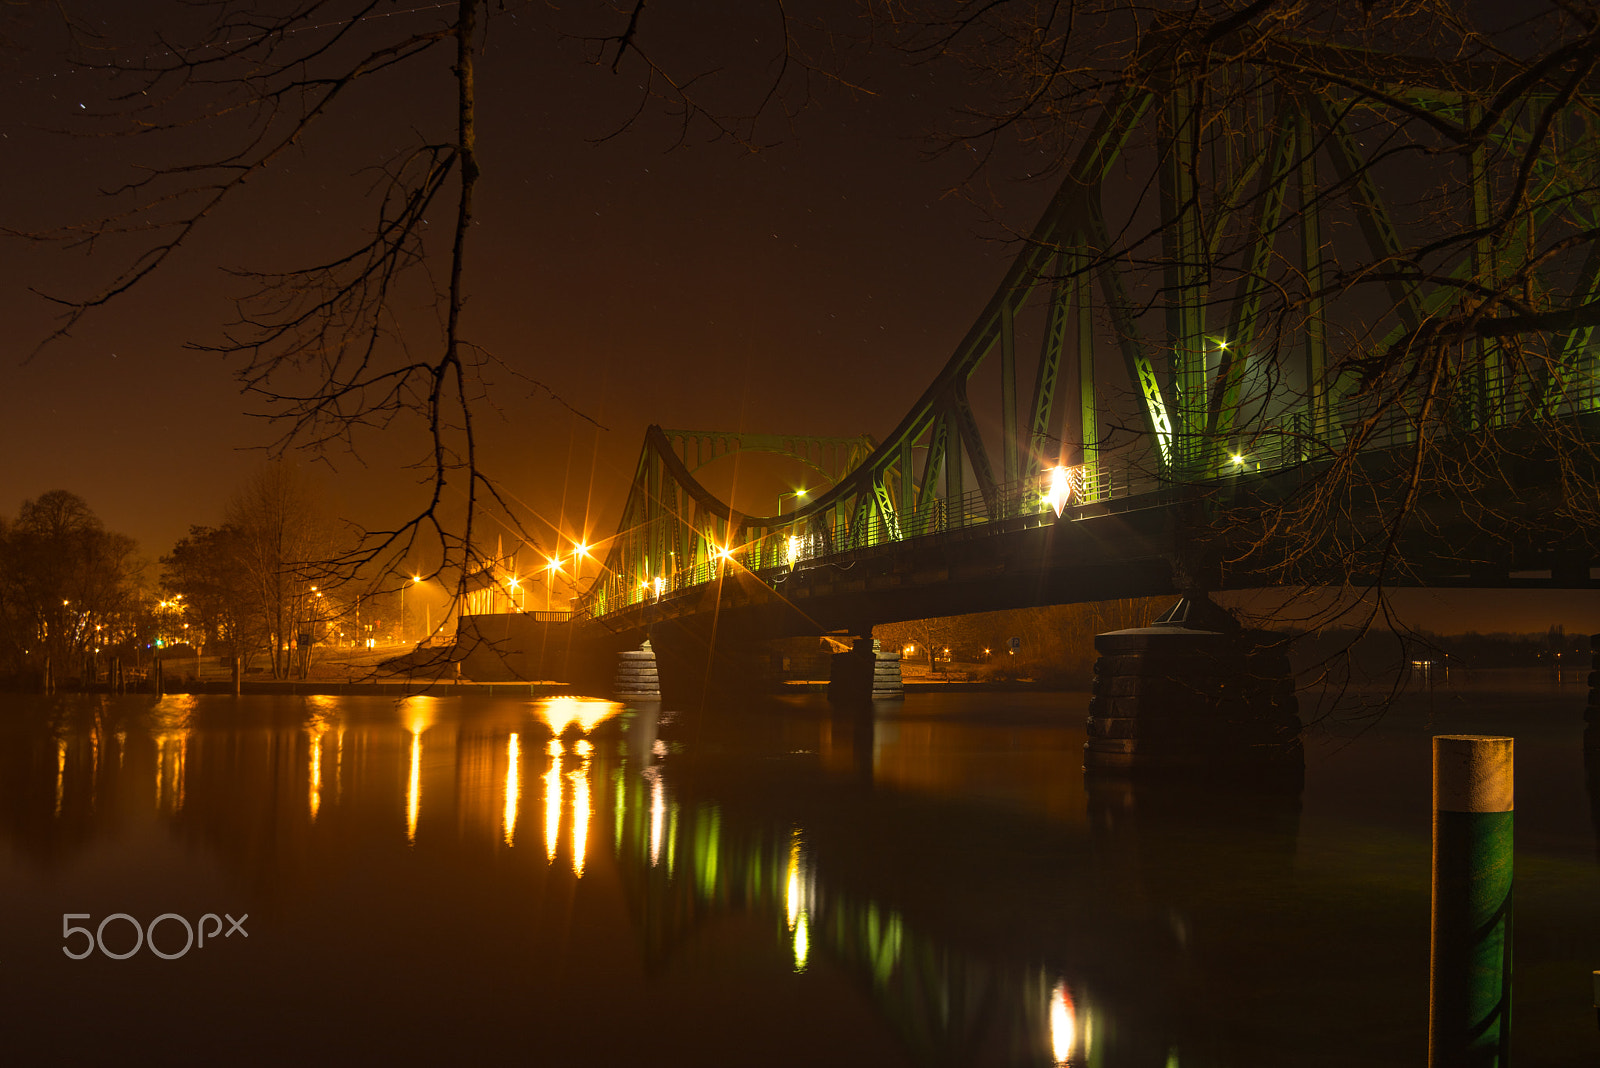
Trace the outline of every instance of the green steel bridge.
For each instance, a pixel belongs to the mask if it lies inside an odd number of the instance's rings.
[[[915,404],[882,440],[649,429],[602,577],[578,600],[579,613],[618,631],[715,607],[787,605],[785,632],[1019,604],[1281,581],[1514,584],[1531,569],[1552,583],[1587,587],[1596,553],[1587,532],[1600,385],[1586,319],[1600,282],[1594,119],[1544,83],[1502,71],[1306,45],[1291,55],[1237,48],[1225,63],[1156,43],[1143,70],[1106,99],[1051,201],[973,325]],[[776,515],[743,515],[700,483],[697,469],[717,456],[754,450],[783,454],[824,474],[832,488]],[[1385,543],[1375,570],[1340,551],[1347,542]],[[1323,571],[1295,570],[1326,531]]]

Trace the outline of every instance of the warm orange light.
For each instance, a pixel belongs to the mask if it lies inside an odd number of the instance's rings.
[[[505,800],[503,814],[503,835],[506,846],[513,846],[514,842],[520,796],[520,755],[519,734],[513,731],[509,737],[507,752],[508,764],[505,788]]]
[[[571,864],[575,875],[581,879],[585,869],[588,830],[592,815],[589,775],[592,746],[587,740],[581,740],[573,747],[580,760],[580,767],[567,774],[573,785],[573,816],[571,844],[572,850]]]
[[[664,782],[658,769],[651,769],[657,772],[652,778],[650,820],[650,861],[652,868],[659,863],[663,830],[667,813]]]
[[[539,713],[554,734],[558,737],[575,724],[585,735],[601,722],[619,712],[622,706],[616,703],[597,699],[561,696],[546,699],[540,702]]]
[[[308,806],[311,820],[315,823],[320,809],[322,780],[321,765],[322,749],[320,733],[312,729],[308,731],[310,738],[309,787]]]
[[[414,844],[420,812],[420,787],[421,729],[412,729],[411,735],[410,758],[407,795],[407,842]]]
[[[60,816],[64,797],[64,770],[66,761],[67,741],[64,737],[57,739],[57,757],[55,803],[55,815]],[[159,804],[159,796],[160,780],[158,774],[158,806]]]
[[[1066,1065],[1070,1061],[1077,1037],[1077,1025],[1075,1008],[1064,983],[1057,982],[1052,992],[1050,1006],[1050,1033],[1053,1055],[1058,1065]]]
[[[546,796],[545,801],[545,837],[547,860],[553,863],[556,856],[562,806],[562,763],[563,747],[559,739],[553,739],[549,744],[548,752],[552,759],[550,768],[545,777]]]
[[[1048,472],[1048,489],[1045,498],[1052,508],[1055,514],[1059,517],[1071,495],[1071,482],[1067,467],[1057,465]]]

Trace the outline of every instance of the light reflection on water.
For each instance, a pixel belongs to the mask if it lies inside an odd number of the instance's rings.
[[[1059,981],[1052,990],[1050,1002],[1050,1033],[1052,1053],[1057,1064],[1068,1064],[1077,1045],[1076,1015],[1071,998],[1064,981]]]
[[[1355,1045],[1340,1054],[1311,1039],[1284,1060],[1284,1042],[1328,1025],[1317,1012],[1350,1015],[1352,995],[1332,985],[1360,974],[1389,1014],[1377,1030],[1402,1036],[1389,1063],[1409,1063],[1426,1025],[1408,1001],[1418,984],[1388,943],[1426,950],[1426,845],[1423,833],[1384,828],[1382,865],[1424,861],[1404,878],[1351,865],[1338,836],[1303,838],[1299,789],[1244,795],[1085,781],[1075,765],[1082,730],[1046,724],[1035,710],[996,724],[946,701],[872,722],[801,708],[713,723],[601,702],[195,699],[157,704],[130,698],[0,733],[0,816],[13,849],[0,853],[0,886],[46,871],[52,881],[4,920],[5,960],[37,963],[38,992],[1,990],[42,1013],[88,971],[60,972],[61,913],[86,908],[150,918],[182,907],[163,896],[219,868],[223,897],[194,909],[246,911],[270,924],[227,974],[238,1022],[263,1027],[280,954],[300,968],[352,968],[328,947],[358,955],[353,975],[381,990],[445,970],[475,998],[524,1006],[550,984],[575,985],[566,1012],[587,1001],[650,1016],[658,1003],[702,997],[779,1029],[837,1036],[831,1062],[871,1064],[968,1062],[1029,1065],[1386,1063]],[[78,880],[71,857],[96,858],[83,872],[137,864],[143,826],[189,844],[138,892]],[[133,1013],[171,991],[128,982],[135,963],[103,979]],[[712,1036],[668,1015],[651,1016],[686,1062]],[[1312,974],[1320,967],[1331,975],[1308,997],[1274,992],[1270,974]],[[543,806],[543,850],[519,840],[525,805]],[[812,1015],[787,1017],[789,1003],[826,1004],[864,1038]],[[1600,947],[1589,921],[1562,916],[1575,950]],[[1394,914],[1363,904],[1358,931],[1341,930],[1340,909],[1392,897]],[[1576,896],[1596,887],[1592,852],[1587,868],[1564,859]],[[1304,888],[1331,858],[1341,867],[1336,882]],[[1339,956],[1338,939],[1373,940],[1366,954]],[[296,932],[326,911],[333,926],[313,936]],[[100,760],[101,735],[116,739],[118,761]],[[452,933],[443,949],[429,923]]]
[[[520,802],[520,734],[513,731],[508,737],[507,748],[507,768],[504,792],[505,796],[502,820],[504,841],[508,848],[514,846],[518,809]]]
[[[551,739],[546,753],[550,758],[550,765],[544,776],[545,790],[545,840],[547,861],[553,863],[557,854],[563,802],[562,760],[565,748],[559,739]]]

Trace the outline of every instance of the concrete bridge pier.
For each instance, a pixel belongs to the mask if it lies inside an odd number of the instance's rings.
[[[1182,599],[1151,626],[1096,635],[1097,660],[1087,727],[1085,770],[1129,772],[1157,769],[1248,768],[1262,770],[1304,769],[1297,704],[1286,654],[1266,633],[1245,631],[1229,615],[1202,596]]]
[[[869,636],[855,639],[850,651],[831,656],[828,700],[836,704],[863,704],[876,699],[899,699],[904,697],[904,688],[900,668],[899,650],[884,653],[879,642]]]

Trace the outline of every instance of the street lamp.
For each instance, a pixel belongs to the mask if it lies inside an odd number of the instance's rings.
[[[546,612],[551,611],[552,595],[552,590],[556,574],[561,570],[561,562],[559,557],[547,557],[546,602]]]
[[[405,615],[405,594],[407,586],[403,583],[400,589],[400,635],[401,643],[405,644],[407,633]],[[410,580],[410,584],[414,585],[418,584],[422,581],[422,577],[413,575]]]
[[[780,494],[778,500],[778,515],[781,516],[784,510],[784,501],[790,499],[797,501],[807,496],[808,492],[807,488],[802,487],[794,491]]]

